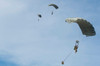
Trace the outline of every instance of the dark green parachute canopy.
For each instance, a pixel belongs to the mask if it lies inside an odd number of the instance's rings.
[[[37,14],[39,15],[37,16],[41,18],[43,16],[41,14]]]
[[[56,9],[60,8],[55,4],[49,4],[49,6],[52,6]]]
[[[79,26],[83,34],[84,35],[88,36],[92,36],[96,35],[96,33],[94,28],[92,24],[86,20],[81,18],[67,18],[65,21],[69,23],[77,23]]]
[[[42,15],[40,14],[38,14],[39,19],[38,17],[38,22],[40,19],[39,18],[42,18]]]

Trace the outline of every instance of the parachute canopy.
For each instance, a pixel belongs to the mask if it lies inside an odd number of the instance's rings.
[[[50,4],[47,6],[52,6],[56,9],[60,8],[55,4]]]
[[[37,14],[39,15],[37,16],[41,18],[43,16],[41,14]]]
[[[81,18],[68,18],[64,21],[70,23],[77,23],[79,26],[83,34],[84,35],[88,36],[92,36],[96,35],[95,29],[94,28],[92,24],[86,20]]]

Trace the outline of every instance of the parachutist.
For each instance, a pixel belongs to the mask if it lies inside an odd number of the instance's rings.
[[[39,19],[38,20],[39,22]]]
[[[51,14],[52,16],[53,14],[53,10]]]
[[[80,41],[76,40],[76,43],[74,47],[75,53],[76,53],[78,48],[79,42]]]
[[[50,4],[47,6],[52,6],[56,9],[60,8],[55,4]],[[52,10],[51,15],[53,15],[53,11]]]

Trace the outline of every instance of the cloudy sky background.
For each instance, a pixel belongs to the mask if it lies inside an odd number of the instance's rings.
[[[61,63],[61,61],[72,51],[76,40],[78,40],[81,42],[80,43],[77,55],[76,53],[75,55],[74,50],[71,56],[65,61],[65,65],[63,66],[99,66],[100,64],[100,34],[100,30],[99,26],[100,22],[100,1],[98,0],[76,0],[78,1],[72,0],[27,0],[0,0],[0,66],[62,66]],[[77,24],[69,24],[65,22],[65,19],[69,17],[82,17],[92,23],[95,28],[96,32],[96,36],[91,37],[87,37],[84,35],[82,35],[81,31],[78,26]],[[58,5],[60,9],[56,10],[52,7],[50,7],[47,5],[52,3],[54,3]],[[39,13],[42,14],[43,17],[41,18],[39,22],[38,23],[38,18],[37,14]],[[54,15],[51,15],[51,11],[54,11]]]

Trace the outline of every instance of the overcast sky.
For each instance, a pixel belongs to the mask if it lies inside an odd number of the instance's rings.
[[[0,66],[62,66],[61,63],[62,60],[72,51],[75,44],[75,41],[78,40],[80,41],[79,48],[77,54],[74,53],[74,50],[70,57],[66,60],[64,66],[99,66],[100,64],[100,21],[100,0],[80,0],[74,1],[76,0],[0,0]],[[80,17],[85,19],[90,22],[94,26],[96,33],[96,35],[91,37],[87,37],[84,35],[82,33],[79,27],[76,23],[69,24],[65,22],[65,19],[69,17]],[[48,5],[52,3],[53,3],[59,6],[59,10],[58,8],[57,10],[52,7],[48,6]],[[38,23],[38,18],[37,14],[42,14],[42,17]],[[53,10],[54,14],[52,16],[51,13]]]

